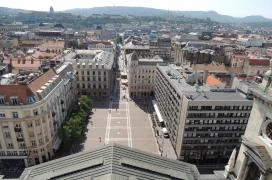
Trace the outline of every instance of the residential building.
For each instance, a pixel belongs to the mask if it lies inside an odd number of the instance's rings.
[[[166,61],[170,62],[171,60],[171,39],[168,35],[164,35],[158,38],[158,39],[154,41],[150,41],[150,56],[152,57],[157,55],[161,57],[164,61]]]
[[[23,161],[26,167],[29,165],[37,164],[48,161],[55,156],[55,152],[59,147],[61,140],[58,135],[58,131],[70,108],[76,101],[77,94],[76,89],[76,85],[73,70],[71,64],[65,64],[56,70],[51,69],[44,73],[36,72],[31,73],[25,72],[16,75],[14,79],[11,80],[9,84],[4,85],[0,85],[0,154],[0,158],[2,161],[15,159]]]
[[[97,149],[93,151],[79,153],[58,159],[36,166],[31,167],[26,169],[21,176],[20,179],[24,180],[37,179],[68,179],[72,180],[83,179],[89,179],[100,180],[104,179],[113,180],[113,179],[118,180],[155,179],[167,180],[171,179],[194,180],[199,180],[200,176],[198,170],[194,165],[176,160],[172,160],[148,153],[124,146],[115,144],[110,144]]]
[[[154,83],[156,72],[155,74],[157,64],[163,62],[162,58],[156,57],[155,57],[151,59],[142,59],[137,56],[136,52],[134,52],[128,55],[127,54],[128,64],[128,89],[130,97],[140,97],[153,96],[154,94]]]
[[[77,50],[67,54],[64,58],[67,61],[72,63],[77,73],[77,85],[79,94],[88,95],[97,98],[107,97],[110,96],[113,89],[114,81],[114,73],[113,68],[114,58],[114,54],[106,51],[96,50]]]
[[[269,68],[269,63],[270,59],[268,58],[253,57],[249,57],[245,62],[243,68],[244,73],[250,76],[260,75],[265,73]]]
[[[226,167],[225,177],[230,180],[272,180],[272,114],[272,75],[272,61],[270,61],[270,68],[264,75],[263,82],[258,86],[253,87],[249,89],[253,95],[254,99],[253,107],[244,136],[242,138],[242,142],[237,156],[236,150],[234,150]]]
[[[241,136],[244,133],[252,105],[252,101],[247,99],[234,89],[230,89],[220,88],[221,84],[216,81],[215,83],[211,82],[212,88],[205,84],[206,80],[215,81],[214,77],[208,78],[207,74],[202,77],[197,73],[192,72],[173,65],[158,65],[157,68],[155,82],[155,98],[158,108],[158,116],[162,117],[161,121],[163,121],[169,133],[170,139],[175,150],[179,160],[195,163],[199,165],[206,164],[221,164],[226,162],[234,147],[238,148],[241,140]]]
[[[129,54],[135,52],[137,53],[138,57],[145,58],[150,57],[150,48],[148,44],[137,43],[133,41],[131,41],[129,42],[122,47],[123,51],[124,49],[125,54]]]

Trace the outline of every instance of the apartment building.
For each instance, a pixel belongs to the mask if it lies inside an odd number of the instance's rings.
[[[55,151],[59,148],[61,141],[58,135],[58,130],[66,116],[71,106],[75,103],[77,94],[76,89],[76,84],[71,64],[65,64],[56,70],[51,69],[44,73],[36,72],[25,72],[16,75],[14,79],[11,79],[9,84],[3,85],[0,86],[0,158],[2,161],[14,159],[23,161],[26,167],[30,165],[37,164],[50,160],[55,155]]]
[[[252,110],[245,133],[242,138],[242,142],[239,151],[235,150],[233,152],[226,167],[225,175],[226,179],[247,180],[272,180],[272,115],[272,104],[272,61],[270,61],[270,68],[264,75],[263,81],[260,85],[249,88],[254,97],[254,101]]]
[[[178,159],[189,162],[200,164],[210,163],[217,164],[226,162],[233,149],[240,146],[241,137],[244,133],[252,106],[252,101],[247,99],[232,89],[225,89],[213,87],[213,89],[204,84],[201,85],[201,81],[198,77],[197,73],[191,72],[173,65],[158,65],[155,80],[155,97],[158,108],[158,112],[162,118],[169,133],[170,139],[177,155]]]
[[[157,55],[161,57],[164,61],[168,61],[168,62],[172,61],[171,58],[171,39],[168,35],[164,35],[158,38],[158,39],[154,41],[150,41],[150,52],[151,56],[155,56]]]
[[[137,53],[134,52],[128,55],[127,54],[128,64],[128,89],[130,97],[142,97],[153,96],[154,94],[154,81],[156,73],[155,74],[157,64],[163,62],[162,58],[157,57],[150,59],[142,59],[137,56]]]
[[[98,50],[78,50],[71,52],[66,55],[65,60],[72,63],[77,74],[77,86],[79,94],[88,95],[94,98],[101,98],[110,96],[113,89],[114,81],[114,73],[113,68],[114,58],[114,54],[106,51]]]

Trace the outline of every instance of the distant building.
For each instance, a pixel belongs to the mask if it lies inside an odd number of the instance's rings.
[[[163,63],[163,61],[160,57],[149,59],[143,59],[138,57],[136,53],[137,52],[135,52],[128,55],[127,54],[128,64],[128,89],[130,97],[147,97],[154,96],[154,83],[156,72],[156,67],[158,63]]]
[[[156,56],[156,55],[160,57],[165,61],[169,62],[172,61],[171,58],[171,39],[168,35],[164,35],[158,38],[158,39],[154,41],[150,41],[150,56],[152,57]]]
[[[72,63],[77,73],[77,86],[79,94],[88,95],[97,98],[107,97],[110,96],[113,89],[114,81],[113,67],[114,59],[114,54],[106,51],[96,50],[77,50],[67,54],[64,58],[66,62],[67,61]]]
[[[71,180],[84,179],[105,180],[103,179],[114,180],[127,180],[150,179],[158,180],[161,179],[192,180],[199,180],[200,176],[197,168],[193,165],[188,163],[172,160],[137,150],[133,148],[129,148],[121,145],[114,144],[102,147],[93,151],[79,153],[58,159],[36,166],[31,167],[26,169],[21,176],[20,179],[24,180],[37,179],[69,179]]]
[[[221,83],[213,77],[209,77],[206,72],[201,78],[200,74],[196,73],[171,65],[158,65],[157,68],[155,82],[155,97],[158,108],[158,116],[162,117],[161,121],[163,121],[169,133],[170,139],[175,150],[179,160],[194,163],[200,165],[206,164],[215,165],[221,165],[226,162],[232,151],[236,147],[238,148],[241,141],[241,137],[245,130],[252,106],[252,101],[247,99],[241,94],[233,89],[225,89],[220,87]],[[206,84],[202,84],[202,79],[205,79],[204,82],[208,81],[212,87],[210,87]]]
[[[50,13],[54,13],[54,10],[52,6],[50,6]]]

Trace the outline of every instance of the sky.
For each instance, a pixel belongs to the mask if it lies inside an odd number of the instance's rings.
[[[33,10],[49,11],[49,7],[52,5],[55,11],[60,11],[75,8],[87,8],[103,6],[129,6],[146,7],[150,7],[160,9],[172,10],[193,11],[207,11],[212,10],[225,15],[229,15],[237,17],[242,17],[252,15],[261,15],[268,18],[272,18],[272,0],[41,0],[0,0],[0,7],[6,7]]]

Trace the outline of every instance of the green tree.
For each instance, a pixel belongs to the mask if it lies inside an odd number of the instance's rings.
[[[82,95],[79,100],[79,102],[80,110],[81,110],[86,113],[88,114],[88,113],[92,111],[92,105],[91,101],[89,97],[85,95]]]

